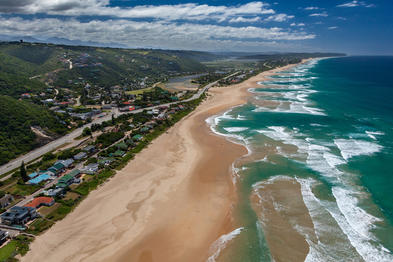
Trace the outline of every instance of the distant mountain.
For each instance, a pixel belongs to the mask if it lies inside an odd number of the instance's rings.
[[[266,54],[268,53],[262,54],[244,54],[237,57],[239,59],[245,59],[262,60],[279,59],[280,57],[283,58],[288,59],[292,58],[305,59],[309,58],[328,57],[333,57],[346,56],[346,54],[342,53],[324,53],[320,52],[308,53],[284,53],[276,52],[278,53],[274,53]]]

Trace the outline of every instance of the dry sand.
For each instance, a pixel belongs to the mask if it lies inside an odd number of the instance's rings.
[[[93,192],[70,214],[36,239],[31,246],[31,250],[21,261],[165,261],[205,261],[208,256],[209,245],[221,235],[232,231],[231,210],[237,198],[231,180],[232,173],[231,166],[235,159],[246,153],[245,148],[229,142],[224,138],[213,134],[204,120],[210,116],[223,112],[231,107],[245,103],[248,89],[280,69],[276,69],[258,75],[240,84],[222,88],[214,88],[209,91],[210,96],[192,113],[154,141],[123,169],[116,174],[112,179]]]

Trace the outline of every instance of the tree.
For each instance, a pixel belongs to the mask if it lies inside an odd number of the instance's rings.
[[[90,128],[89,127],[85,127],[87,128],[84,128],[82,135],[83,137],[92,135],[92,132]]]
[[[29,180],[29,176],[28,178],[26,170],[25,165],[23,160],[20,167],[20,174],[23,181],[26,182]]]
[[[43,161],[48,161],[56,158],[56,156],[51,152],[47,152],[49,153],[44,154],[42,158]]]
[[[114,125],[115,124],[114,115],[113,113],[112,115],[112,119],[111,117],[112,125]]]

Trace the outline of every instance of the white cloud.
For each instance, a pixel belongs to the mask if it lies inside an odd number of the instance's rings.
[[[251,23],[266,22],[283,22],[294,18],[294,16],[285,14],[278,14],[266,3],[259,1],[252,2],[240,5],[220,6],[193,3],[169,5],[142,5],[130,7],[115,7],[109,5],[110,0],[0,0],[0,13],[9,14],[5,16],[0,16],[0,35],[29,36],[43,39],[53,37],[64,38],[86,42],[115,43],[130,47],[141,47],[210,50],[217,46],[223,45],[221,49],[232,46],[255,47],[259,49],[263,46],[276,47],[288,46],[290,41],[313,39],[316,35],[301,31],[272,27],[250,26]],[[37,14],[44,14],[52,18],[37,18]],[[300,23],[296,25],[301,27],[305,25]],[[229,21],[229,25],[221,23]],[[232,23],[239,23],[233,27]],[[247,23],[247,26],[240,23]]]
[[[293,15],[279,14],[274,14],[276,15],[272,15],[265,19],[264,21],[270,21],[279,22],[283,22],[293,18],[295,17]]]
[[[314,39],[315,35],[302,32],[293,32],[276,27],[268,28],[262,28],[251,26],[238,27],[214,25],[164,22],[139,22],[121,19],[104,21],[94,20],[87,22],[81,22],[73,18],[64,20],[55,18],[35,19],[25,19],[17,17],[11,18],[4,18],[0,17],[0,34],[40,37],[57,37],[66,38],[72,40],[89,41],[103,43],[118,43],[130,47],[176,48],[189,49],[210,49],[214,46],[223,43],[230,45],[242,43],[246,46],[251,44],[262,43],[266,44],[277,43],[277,41],[284,41]]]
[[[327,28],[329,29],[327,30],[334,30],[338,28],[337,26],[332,26]]]
[[[309,15],[309,16],[314,17],[326,17],[329,15],[325,12],[321,13],[314,13]]]
[[[261,18],[259,17],[248,18],[239,16],[240,17],[232,18],[227,22],[232,23],[253,23],[261,21]]]
[[[310,7],[306,7],[303,9],[308,10],[319,10],[320,8],[319,7],[311,6]]]
[[[360,6],[368,8],[375,7],[375,4],[367,4],[367,3],[363,1],[354,0],[349,2],[347,2],[336,6],[339,7],[347,8],[354,7],[358,7]]]
[[[300,27],[304,27],[306,25],[303,23],[291,23],[290,26],[292,27],[296,26]]]
[[[121,18],[129,18],[133,19],[140,18],[147,18],[171,20],[204,20],[211,19],[221,21],[232,18],[236,16],[251,15],[260,15],[275,14],[274,10],[270,8],[268,4],[261,2],[251,2],[246,4],[234,6],[216,6],[204,4],[198,4],[194,3],[170,5],[141,5],[127,8],[113,7],[109,6],[109,0],[29,0],[25,1],[19,0],[5,0],[0,3],[0,13],[33,14],[44,14],[66,16],[105,16]]]

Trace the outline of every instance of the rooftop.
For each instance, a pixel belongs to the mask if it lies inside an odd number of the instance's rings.
[[[25,207],[30,207],[37,208],[42,205],[49,205],[54,202],[54,199],[51,197],[36,197],[38,198],[34,198],[32,201],[25,205]]]

